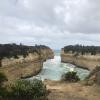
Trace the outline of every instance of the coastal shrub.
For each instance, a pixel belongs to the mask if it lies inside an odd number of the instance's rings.
[[[92,55],[96,55],[96,54],[100,53],[100,46],[90,46],[76,45],[68,45],[70,46],[66,46],[64,47],[64,51],[65,53],[72,52],[73,54],[77,53],[75,54],[79,54],[83,55],[89,53]]]
[[[80,80],[81,79],[77,76],[77,72],[73,71],[70,71],[68,72],[63,75],[62,76],[62,80],[65,81],[72,82],[76,82]]]
[[[42,82],[42,81],[35,79],[30,81],[28,80],[19,80],[16,82],[14,82],[16,83],[10,86],[7,98],[7,100],[46,100],[47,92],[46,87]]]
[[[14,43],[12,44],[0,44],[0,60],[1,60],[6,57],[7,58],[12,58],[10,57],[18,58],[19,55],[24,56],[22,57],[26,57],[29,53],[36,53],[41,54],[41,50],[47,49],[51,49],[47,46],[41,45],[30,46],[22,45],[23,44],[18,45]]]
[[[3,82],[7,80],[7,78],[4,73],[0,72],[0,86],[1,86]]]
[[[0,86],[0,100],[5,100],[4,98],[7,96],[8,92],[6,87]],[[3,99],[1,99],[1,98],[2,98]]]
[[[3,98],[6,94],[7,92],[5,87],[3,87],[3,82],[7,80],[6,76],[5,75],[5,74],[0,72],[0,99],[1,100],[1,98]]]

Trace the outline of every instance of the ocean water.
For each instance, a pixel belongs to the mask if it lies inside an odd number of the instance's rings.
[[[81,79],[82,81],[89,73],[89,71],[87,70],[82,69],[77,67],[74,65],[67,63],[61,63],[60,53],[61,52],[57,50],[56,52],[55,50],[55,55],[54,59],[46,60],[48,61],[44,62],[42,71],[36,76],[31,78],[31,79],[36,78],[43,80],[45,79],[54,80],[60,80],[62,75],[67,72],[71,70],[75,70]]]

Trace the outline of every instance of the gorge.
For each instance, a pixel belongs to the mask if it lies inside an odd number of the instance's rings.
[[[29,79],[37,78],[43,80],[50,80],[57,81],[61,80],[63,74],[68,72],[72,69],[74,69],[74,71],[76,71],[78,76],[79,76],[81,80],[85,79],[86,75],[87,77],[89,73],[89,71],[85,69],[79,68],[76,66],[69,63],[65,63],[61,62],[60,51],[61,50],[55,50],[54,53],[55,55],[53,59],[50,59],[45,62],[44,61],[43,68],[39,74],[32,78]]]
[[[100,67],[98,67],[95,69],[94,70],[95,66],[86,66],[81,62],[80,61],[80,65],[76,62],[73,63],[74,60],[77,56],[77,60],[82,60],[84,59],[86,63],[84,64],[88,64],[89,62],[89,60],[87,62],[88,57],[88,55],[85,55],[87,57],[85,59],[83,54],[80,56],[84,57],[81,59],[79,54],[74,53],[76,54],[74,54],[70,52],[65,53],[63,48],[62,51],[58,50],[53,51],[52,49],[46,46],[42,45],[37,45],[33,47],[21,45],[9,44],[11,45],[6,45],[7,48],[5,48],[4,49],[5,45],[2,46],[4,46],[3,49],[0,50],[1,59],[1,63],[0,72],[4,72],[4,73],[7,77],[8,80],[7,83],[13,84],[15,80],[21,79],[23,80],[32,82],[32,80],[36,79],[36,78],[43,82],[43,83],[46,87],[47,91],[49,91],[48,97],[47,95],[48,100],[66,100],[67,97],[70,100],[99,100],[100,96],[98,91],[99,91],[100,80],[99,75],[100,77]],[[81,80],[76,82],[72,82],[64,81],[62,80],[62,76],[65,72],[66,73],[70,71],[75,71]],[[86,77],[89,76],[88,80],[86,80]],[[99,85],[93,83],[94,82],[95,82],[99,84]],[[96,64],[96,65],[98,64],[94,61]],[[93,56],[94,58],[94,55],[90,55]],[[97,57],[96,55],[95,58]],[[91,70],[94,69],[93,71]],[[96,80],[93,79],[95,78]],[[12,48],[13,46],[13,50]],[[16,50],[15,48],[16,46]],[[3,53],[3,57],[2,55]],[[79,59],[78,57],[79,55]]]

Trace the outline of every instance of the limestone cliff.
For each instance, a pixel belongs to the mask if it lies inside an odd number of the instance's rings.
[[[25,57],[22,55],[17,55],[17,58],[13,57],[14,56],[8,57],[4,57],[1,61],[1,63],[2,67],[0,67],[0,71],[3,71],[6,75],[10,83],[11,82],[14,80],[22,78],[27,78],[33,76],[37,74],[41,71],[43,66],[43,62],[48,59],[52,59],[54,57],[54,53],[53,52],[49,47],[43,46],[38,46],[38,49],[36,46],[36,50],[34,53],[33,51],[28,53]]]
[[[71,52],[65,53],[63,48],[61,51],[61,61],[67,63],[71,63],[77,65],[79,67],[85,68],[91,70],[93,70],[95,67],[100,65],[100,55],[99,54],[93,55],[92,55],[88,53],[84,55],[80,54],[77,55],[77,54]]]
[[[54,57],[54,51],[53,53],[52,49],[48,48],[44,49],[41,49],[41,57],[44,61],[48,59],[53,59]]]

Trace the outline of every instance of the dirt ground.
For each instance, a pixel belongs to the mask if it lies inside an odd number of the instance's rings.
[[[100,86],[95,85],[91,86],[87,86],[82,84],[83,83],[68,83],[57,81],[51,81],[47,80],[43,82],[46,84],[47,88],[50,92],[48,96],[48,100],[100,100]]]

